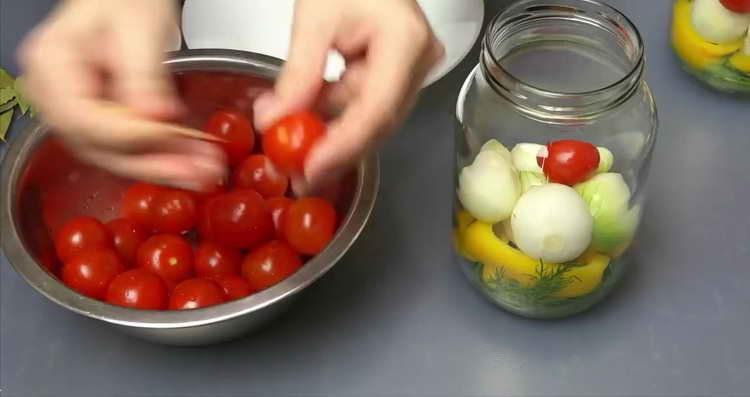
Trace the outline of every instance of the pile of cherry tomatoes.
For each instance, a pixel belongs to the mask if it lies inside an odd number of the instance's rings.
[[[212,114],[205,127],[206,131],[220,138],[232,171],[230,183],[211,193],[196,193],[143,183],[132,184],[124,194],[120,209],[121,217],[105,223],[91,217],[82,216],[70,220],[55,233],[55,249],[62,266],[60,277],[67,286],[86,296],[124,307],[153,310],[176,310],[201,308],[241,298],[273,286],[296,272],[306,260],[322,251],[335,235],[338,219],[334,206],[326,199],[314,197],[293,198],[289,194],[289,175],[301,173],[306,155],[315,142],[325,134],[325,124],[314,114],[305,112],[285,117],[262,135],[262,151],[254,150],[256,138],[250,119],[238,112],[222,110]]]

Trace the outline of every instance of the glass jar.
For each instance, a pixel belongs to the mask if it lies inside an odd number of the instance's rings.
[[[671,35],[672,45],[685,70],[713,88],[726,92],[750,94],[750,37],[747,30],[750,25],[750,9],[736,8],[737,13],[725,7],[720,0],[675,0],[673,8],[672,33]],[[731,0],[725,3],[737,7],[748,2]]]
[[[514,3],[492,21],[484,38],[480,61],[467,78],[459,94],[456,111],[456,161],[454,213],[454,237],[456,260],[473,285],[495,304],[520,315],[537,318],[559,318],[581,312],[603,299],[621,278],[628,265],[628,252],[641,218],[645,184],[657,131],[657,118],[654,100],[644,78],[644,47],[638,31],[626,17],[611,7],[592,0],[525,0]]]

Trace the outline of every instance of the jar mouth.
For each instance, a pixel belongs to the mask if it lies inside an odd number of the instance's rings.
[[[567,121],[593,118],[620,105],[636,92],[644,73],[644,47],[641,35],[631,20],[615,8],[595,0],[521,0],[511,5],[493,19],[483,41],[481,67],[491,86],[500,94],[518,106],[520,110],[530,116],[551,121]],[[508,59],[524,51],[529,51],[528,47],[546,45],[542,43],[557,45],[561,51],[575,52],[577,46],[600,50],[600,58],[612,66],[607,80],[596,73],[590,74],[601,77],[600,81],[593,80],[577,85],[565,80],[546,72],[547,82],[538,82],[521,76],[527,68],[523,66],[510,67]],[[555,62],[568,62],[562,58],[549,57],[550,65],[547,72],[555,66]],[[591,76],[585,76],[588,70],[584,67],[578,74],[585,77],[567,79],[581,81]],[[559,84],[554,79],[570,85]]]

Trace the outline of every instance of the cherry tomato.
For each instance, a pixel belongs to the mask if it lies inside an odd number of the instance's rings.
[[[291,247],[303,254],[314,255],[323,250],[333,238],[336,230],[337,215],[333,205],[324,199],[310,197],[299,199],[288,208],[284,216],[284,236]]]
[[[106,297],[106,301],[113,305],[146,310],[163,310],[167,308],[168,304],[168,293],[166,285],[160,277],[144,269],[132,269],[118,275],[111,282],[107,291]]]
[[[249,119],[242,114],[238,112],[226,110],[222,110],[214,113],[207,122],[204,130],[226,141],[222,144],[227,155],[228,159],[230,165],[235,165],[242,161],[253,149],[255,140],[252,124]]]
[[[85,251],[96,248],[112,248],[112,236],[104,225],[95,218],[83,216],[75,218],[67,222],[57,233],[55,239],[55,244],[57,255],[62,262],[66,262],[74,256]]]
[[[276,233],[277,239],[283,240],[283,226],[284,222],[283,220],[286,212],[293,202],[294,201],[287,197],[274,197],[267,200],[266,204],[272,216]]]
[[[252,248],[269,240],[273,237],[274,231],[273,220],[271,214],[268,210],[261,195],[253,190],[245,189],[217,195],[209,199],[204,203],[199,226],[202,238],[227,246],[237,248]]]
[[[543,168],[544,174],[548,177],[551,182],[563,184],[571,186],[583,181],[589,177],[597,168],[599,163],[599,155],[597,147],[587,142],[575,140],[560,140],[552,142],[547,145],[547,157],[538,157],[537,162]]]
[[[219,304],[225,302],[224,290],[214,281],[198,278],[183,281],[177,285],[172,292],[169,304],[169,308],[173,310],[180,310],[195,309]]]
[[[279,169],[288,174],[299,174],[303,172],[305,159],[308,153],[318,139],[322,138],[325,133],[326,128],[325,124],[318,116],[311,112],[303,112],[284,117],[263,134],[263,151]]]
[[[113,238],[114,247],[117,252],[124,261],[129,264],[134,264],[136,259],[136,253],[137,249],[149,236],[145,229],[135,222],[126,218],[118,218],[107,223],[106,226]]]
[[[285,279],[298,270],[302,265],[302,261],[297,253],[285,243],[274,240],[259,247],[247,255],[242,264],[242,274],[254,290],[260,291],[270,287]]]
[[[245,158],[234,170],[233,175],[234,187],[241,188],[254,189],[266,198],[279,196],[283,196],[287,190],[289,183],[288,177],[280,172],[268,158],[266,155],[258,154]]]
[[[194,198],[196,203],[199,207],[203,203],[208,199],[212,197],[222,193],[227,193],[228,189],[224,184],[220,185],[216,185],[211,187],[205,191],[198,191],[190,192]]]
[[[232,274],[223,274],[209,278],[216,282],[222,289],[227,300],[234,300],[243,298],[252,294],[253,290],[247,280],[241,276]]]
[[[197,217],[197,206],[195,198],[189,192],[171,189],[165,189],[157,195],[153,204],[152,226],[156,232],[163,233],[171,233],[178,234],[183,233],[191,229],[195,226]]]
[[[170,282],[176,283],[191,277],[193,273],[193,256],[192,249],[186,240],[179,236],[168,234],[160,234],[151,237],[140,246],[137,251],[137,263],[139,267],[150,271],[156,274],[166,281],[169,286]]]
[[[196,275],[200,277],[208,277],[225,274],[239,275],[242,258],[240,251],[234,248],[221,246],[209,241],[202,241],[195,252],[194,263]]]
[[[60,267],[60,263],[54,249],[45,249],[38,254],[35,258],[39,264],[51,274],[56,275],[58,270]]]
[[[153,227],[153,211],[154,203],[157,197],[164,189],[164,188],[155,185],[143,183],[136,183],[129,187],[126,191],[124,195],[121,207],[121,216],[128,218],[149,229]]]
[[[74,290],[89,297],[97,299],[104,299],[111,280],[126,269],[121,260],[113,250],[108,248],[100,248],[92,248],[77,254],[65,262],[62,271],[62,279],[64,283]]]
[[[722,5],[726,8],[734,12],[741,13],[750,13],[750,0],[721,0]]]

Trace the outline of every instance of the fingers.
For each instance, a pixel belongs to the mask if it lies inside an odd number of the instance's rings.
[[[167,72],[161,65],[164,44],[170,27],[171,0],[131,0],[127,2],[66,2],[22,44],[19,57],[26,76],[25,83],[27,94],[44,119],[82,159],[120,175],[191,189],[214,184],[225,176],[226,169],[222,151],[207,142],[174,137],[173,133],[152,122],[149,117],[170,117],[176,107]],[[116,100],[121,101],[126,112],[117,111],[103,101],[111,95]]]
[[[123,175],[136,179],[193,191],[202,191],[221,183],[226,179],[226,169],[222,151],[213,145],[189,139],[177,138],[165,143],[172,150],[166,151],[145,152],[134,154],[122,154],[87,146],[73,147],[76,154],[84,160],[93,164],[97,164],[118,175]]]
[[[356,62],[347,67],[347,68],[339,81],[328,85],[322,90],[316,109],[322,113],[331,117],[338,116],[353,99],[360,95],[362,86],[367,74],[367,65],[363,62]]]
[[[327,18],[310,17],[319,11],[313,8],[316,2],[300,0],[295,8],[294,24],[288,60],[284,65],[273,92],[267,93],[258,98],[254,105],[255,123],[262,131],[283,115],[310,107],[316,100],[324,83],[323,76],[329,50],[333,41],[335,28]]]
[[[127,15],[123,15],[118,23],[112,26],[112,34],[118,62],[112,65],[115,96],[124,104],[149,117],[164,118],[174,117],[180,110],[179,102],[175,95],[168,70],[162,63],[170,32],[173,16],[171,8],[159,3],[166,3],[162,0],[149,1],[148,7],[136,3],[123,5]]]
[[[34,32],[22,46],[18,59],[25,70],[27,94],[47,122],[55,127],[60,132],[67,133],[83,128],[91,122],[86,104],[82,99],[96,96],[102,89],[102,82],[84,57],[79,55],[80,47],[77,41],[72,40],[69,32],[54,25],[47,25]]]
[[[418,90],[430,69],[442,55],[440,46],[435,44],[436,40],[427,26],[411,19],[398,24],[393,23],[377,32],[371,41],[368,50],[368,63],[364,74],[357,77],[361,80],[360,91],[365,94],[357,96],[348,103],[345,111],[339,118],[330,124],[326,137],[313,148],[306,162],[305,175],[308,182],[313,185],[320,184],[332,176],[340,175],[342,171],[351,166],[368,151],[379,144],[382,139],[389,135],[413,105]],[[345,84],[340,90],[346,92]],[[402,38],[409,37],[409,41]]]

